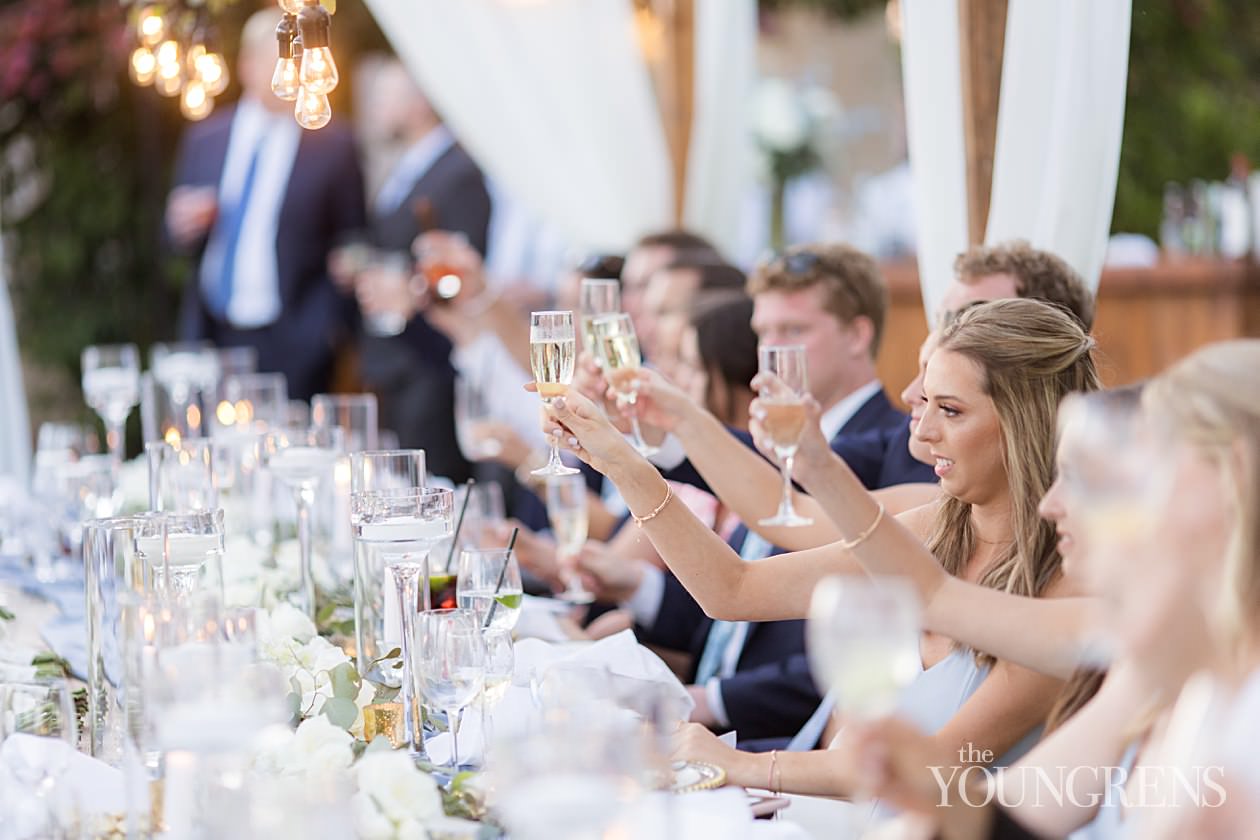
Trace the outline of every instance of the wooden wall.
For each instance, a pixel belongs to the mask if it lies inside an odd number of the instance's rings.
[[[1120,385],[1153,375],[1193,350],[1214,341],[1247,336],[1260,338],[1260,268],[1251,263],[1186,260],[1144,269],[1117,269],[1104,271],[1100,285],[1094,334],[1099,343],[1101,372],[1107,385]],[[917,267],[912,263],[897,263],[883,266],[890,289],[890,305],[878,367],[881,378],[892,393],[898,393],[916,374],[918,349],[927,332],[920,294]]]

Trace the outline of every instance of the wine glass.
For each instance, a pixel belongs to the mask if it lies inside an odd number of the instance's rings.
[[[594,321],[600,317],[621,312],[620,283],[615,279],[583,278],[580,287],[580,301],[581,325],[585,351],[593,354],[596,364],[602,367],[603,363],[600,355],[597,351],[597,338],[594,332]]]
[[[311,398],[311,411],[312,425],[318,427],[339,427],[343,430],[347,451],[378,450],[379,444],[378,401],[373,393],[355,394],[318,394]]]
[[[451,767],[454,772],[459,769],[458,734],[461,711],[475,700],[484,686],[485,645],[475,613],[459,609],[427,610],[420,614],[417,636],[418,662],[425,697],[429,704],[446,712],[451,739]]]
[[[588,532],[588,512],[587,489],[584,477],[580,475],[549,477],[546,486],[546,508],[557,547],[558,565],[566,584],[566,590],[555,597],[576,604],[591,603],[595,596],[584,588],[575,567],[577,557],[586,540]]]
[[[402,663],[401,684],[407,742],[412,754],[423,754],[420,724],[415,715],[416,674],[413,644],[420,582],[432,546],[451,534],[454,508],[452,490],[429,488],[354,493],[351,500],[352,529],[361,559],[360,576],[383,574],[385,583],[380,621],[375,620],[375,611],[368,611],[365,604],[356,603],[356,628],[359,638],[370,639],[374,651],[400,646]],[[362,654],[359,659],[360,672],[366,675],[379,660],[368,660]]]
[[[313,621],[315,616],[315,586],[313,573],[311,512],[320,483],[328,477],[343,446],[343,431],[337,427],[312,427],[308,429],[287,429],[270,433],[264,438],[263,459],[270,473],[292,490],[297,512],[300,559],[300,588],[297,606]]]
[[[896,577],[862,577],[847,575],[823,578],[816,586],[811,599],[807,627],[807,651],[816,682],[824,692],[836,692],[837,705],[847,716],[868,720],[891,713],[895,708],[900,691],[920,672],[921,609],[917,593],[910,581]]]
[[[759,372],[773,376],[777,380],[771,387],[763,388],[759,395],[764,414],[761,423],[771,441],[776,457],[780,460],[783,485],[780,504],[775,516],[759,521],[761,525],[795,527],[811,525],[813,520],[798,514],[793,508],[791,480],[793,462],[806,421],[806,410],[804,400],[807,394],[806,361],[804,346],[799,345],[763,346],[758,348]]]
[[[9,796],[16,791],[6,791],[3,824],[13,828],[17,837],[46,837],[61,836],[60,820],[51,793],[67,769],[78,740],[71,686],[63,677],[0,684],[0,772],[10,773],[24,792],[35,796],[22,802]]]
[[[474,462],[496,458],[503,450],[502,442],[488,432],[487,427],[493,420],[488,396],[480,385],[469,378],[461,376],[455,380],[455,421],[458,444],[465,457]]]
[[[553,399],[564,395],[573,378],[576,348],[572,311],[540,311],[531,313],[530,336],[531,364],[538,391],[545,404]],[[550,444],[548,463],[530,474],[541,477],[577,474],[578,470],[565,466],[560,459],[557,441],[553,438]]]
[[[489,549],[465,549],[460,553],[457,588],[457,601],[460,608],[467,609],[476,614],[480,625],[488,631],[492,629],[510,631],[515,627],[521,610],[523,594],[520,570],[516,558],[505,548]]]
[[[211,439],[172,436],[170,440],[155,440],[145,444],[149,481],[149,508],[153,511],[183,511],[212,510],[218,507],[214,459],[214,445]]]
[[[493,740],[493,712],[502,701],[513,680],[515,667],[514,645],[511,630],[483,627],[483,639],[485,646],[485,657],[483,689],[481,697],[482,744],[490,744]]]
[[[639,384],[637,375],[642,359],[637,335],[629,315],[620,313],[596,318],[593,323],[596,353],[601,362],[605,377],[615,394],[619,406],[632,406],[636,403]],[[638,419],[634,414],[629,414],[634,448],[645,457],[655,454],[660,448],[648,445],[643,439]]]
[[[96,345],[87,347],[82,354],[82,387],[86,401],[100,417],[106,428],[107,447],[112,458],[119,464],[124,460],[126,420],[131,411],[140,402],[140,365],[138,348],[133,344],[118,345]]]

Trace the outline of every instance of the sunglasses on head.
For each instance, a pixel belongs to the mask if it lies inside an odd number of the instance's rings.
[[[773,252],[764,262],[768,266],[778,262],[787,272],[795,274],[805,274],[821,265],[823,261],[820,256],[810,251],[796,251],[791,253]]]

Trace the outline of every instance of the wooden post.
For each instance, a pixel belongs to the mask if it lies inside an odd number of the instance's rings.
[[[676,224],[682,225],[686,194],[687,165],[694,105],[695,0],[651,0],[650,6],[659,23],[662,40],[659,60],[653,67],[657,98],[672,164],[674,192],[674,218]]]
[[[980,244],[984,240],[990,204],[1008,0],[958,0],[961,85],[966,163],[969,244]]]

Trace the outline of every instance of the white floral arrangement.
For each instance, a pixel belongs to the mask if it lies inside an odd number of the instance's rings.
[[[320,716],[355,738],[363,738],[364,728],[363,709],[376,699],[377,688],[372,682],[361,678],[349,656],[340,648],[318,634],[314,623],[298,609],[287,603],[280,603],[268,612],[259,611],[257,623],[257,640],[260,659],[278,667],[291,691],[289,698],[290,708],[296,718],[305,721]]]
[[[353,785],[351,799],[356,836],[362,840],[425,840],[428,836],[426,826],[444,817],[443,799],[436,782],[416,765],[406,753],[370,747],[356,761],[352,736],[323,716],[316,716],[305,720],[285,738],[271,740],[254,758],[254,771],[265,776],[308,778],[344,772]]]
[[[780,77],[762,77],[754,90],[752,126],[754,139],[762,155],[762,168],[766,178],[781,181],[809,172],[821,164],[819,143],[840,113],[837,101],[829,91],[817,85],[794,83]]]

